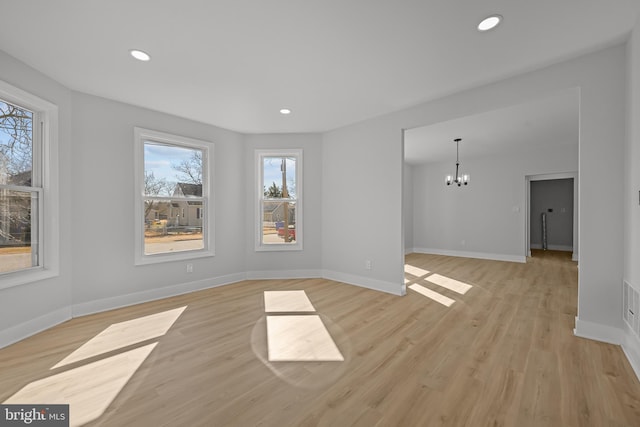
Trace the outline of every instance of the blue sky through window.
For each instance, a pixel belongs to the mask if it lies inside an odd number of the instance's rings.
[[[184,160],[189,160],[194,150],[187,148],[151,143],[148,142],[144,144],[144,163],[145,173],[153,172],[156,179],[164,179],[171,184],[175,184],[178,180],[180,173],[173,168],[173,165],[178,165]]]
[[[265,157],[263,161],[263,183],[266,188],[268,188],[275,182],[278,188],[282,188],[282,174],[281,169],[282,161],[282,157]],[[296,175],[296,158],[286,158],[286,175],[287,187],[290,198],[296,198],[296,193],[295,179]]]
[[[5,184],[11,176],[32,170],[32,158],[33,154],[32,139],[32,132],[33,112],[6,102],[0,99],[0,183]],[[23,185],[25,183],[13,183]]]

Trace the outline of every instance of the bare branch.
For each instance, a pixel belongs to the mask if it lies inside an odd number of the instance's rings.
[[[193,150],[190,159],[184,160],[177,164],[172,164],[172,168],[180,174],[177,177],[180,182],[196,184],[202,184],[202,152],[199,150]]]
[[[0,175],[4,175],[4,180],[21,173],[26,172],[32,169],[32,133],[33,114],[26,110],[0,100]]]
[[[153,196],[166,195],[170,194],[171,186],[164,178],[156,178],[153,172],[145,172],[144,185],[145,196]],[[158,202],[151,200],[145,201],[145,218]]]

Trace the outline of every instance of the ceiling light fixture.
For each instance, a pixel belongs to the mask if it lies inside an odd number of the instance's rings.
[[[282,108],[284,109],[280,109],[280,113],[283,115],[286,115],[291,114],[291,110],[286,108]]]
[[[448,186],[455,182],[459,188],[463,184],[468,186],[469,179],[469,175],[465,174],[466,175],[459,175],[459,143],[462,139],[458,138],[453,140],[456,142],[456,166],[455,179],[452,175],[447,175],[446,179],[446,183]]]
[[[151,60],[150,55],[145,52],[140,50],[133,49],[129,51],[132,57],[136,59],[142,61],[146,61],[144,62]]]
[[[494,15],[489,16],[481,21],[477,26],[477,30],[481,32],[487,31],[493,29],[498,26],[501,22],[503,18],[502,16],[498,14],[494,14]]]

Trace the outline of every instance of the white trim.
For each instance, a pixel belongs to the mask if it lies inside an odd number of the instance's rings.
[[[530,209],[531,199],[531,181],[537,181],[564,179],[573,179],[573,238],[572,247],[566,251],[573,251],[572,258],[573,261],[579,261],[578,245],[579,243],[579,206],[578,202],[579,192],[579,172],[569,172],[529,175],[525,176],[525,239],[525,249],[528,256],[531,256],[530,250],[532,246],[530,242],[530,232],[531,226]],[[561,251],[566,249],[557,249]]]
[[[73,317],[77,317],[101,312],[114,309],[133,305],[157,300],[226,285],[246,280],[246,274],[238,273],[218,277],[183,283],[175,285],[112,297],[72,305],[72,311]]]
[[[71,307],[66,307],[50,313],[45,314],[34,319],[29,320],[20,324],[9,327],[0,331],[0,349],[29,337],[71,319]]]
[[[310,270],[275,270],[271,271],[267,270],[259,271],[247,271],[246,276],[247,280],[259,280],[282,279],[301,279],[322,278],[322,270],[308,269]]]
[[[172,297],[208,289],[232,284],[247,280],[294,279],[322,278],[396,295],[405,295],[406,289],[404,284],[400,285],[368,278],[331,271],[310,269],[304,270],[256,271],[233,274],[195,281],[123,295],[100,299],[76,304],[9,328],[0,331],[0,349],[73,318],[107,311],[119,308]]]
[[[206,250],[185,250],[183,251],[169,252],[145,255],[138,259],[136,259],[135,265],[139,266],[163,263],[177,261],[182,261],[210,257],[214,257],[214,252]]]
[[[548,250],[559,251],[570,252],[574,251],[572,246],[564,245],[554,245],[548,244],[547,247]],[[530,248],[533,249],[542,249],[542,244],[531,243]]]
[[[623,321],[623,329],[613,327],[599,324],[593,322],[583,321],[576,317],[575,324],[574,335],[579,337],[598,341],[616,345],[620,345],[637,378],[640,379],[640,339],[636,336],[628,325]]]
[[[574,335],[580,337],[594,340],[612,344],[619,345],[624,342],[624,335],[622,329],[589,321],[580,320],[578,316],[575,316],[575,322]]]
[[[136,266],[208,257],[215,256],[214,222],[215,202],[214,204],[213,181],[214,145],[211,141],[200,140],[137,127],[134,127],[134,218],[135,225],[134,229],[135,237],[134,260]],[[144,225],[145,221],[143,203],[144,197],[144,146],[147,141],[195,149],[202,151],[202,197],[205,210],[205,217],[203,223],[203,235],[204,249],[154,254],[148,255],[144,254]]]
[[[638,292],[636,288],[627,280],[623,280],[623,287],[622,316],[623,324],[624,340],[622,343],[622,348],[638,379],[640,379],[640,336],[633,330],[633,326],[629,324],[629,322],[634,323],[634,319],[629,319],[627,310],[634,306],[633,302],[634,298],[633,293]],[[632,291],[631,296],[628,291]],[[631,301],[627,300],[631,297]]]
[[[254,218],[255,227],[254,234],[254,248],[256,252],[265,251],[298,251],[303,250],[304,230],[303,224],[304,220],[303,205],[304,192],[303,181],[303,149],[256,149],[254,155],[255,162],[253,167],[256,174],[256,188]],[[296,203],[296,243],[278,243],[262,244],[262,238],[263,219],[262,204],[264,195],[263,168],[263,163],[262,159],[266,157],[296,157],[296,195],[295,199]]]
[[[638,379],[640,380],[640,339],[633,332],[629,326],[625,322],[624,333],[624,340],[621,346]]]
[[[406,294],[406,287],[404,283],[396,283],[383,281],[366,277],[353,275],[330,270],[323,270],[322,278],[360,287],[392,294],[402,296]]]
[[[440,255],[467,258],[486,259],[491,260],[513,262],[522,263],[526,263],[526,257],[518,255],[498,254],[479,252],[471,252],[442,249],[428,248],[413,248],[410,252],[426,254]]]
[[[0,80],[0,98],[34,112],[34,134],[41,134],[41,176],[42,200],[40,205],[41,209],[38,213],[39,219],[39,231],[38,244],[42,258],[39,266],[31,269],[7,273],[0,275],[0,290],[10,287],[56,277],[59,275],[60,232],[58,158],[58,107],[52,103]],[[42,122],[41,132],[37,130]]]

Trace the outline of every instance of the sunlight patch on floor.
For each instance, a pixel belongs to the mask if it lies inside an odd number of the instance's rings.
[[[53,369],[103,354],[132,345],[165,335],[174,323],[186,308],[186,306],[114,324],[110,326],[88,341],[50,369]]]
[[[142,364],[158,343],[153,343],[148,345],[125,352],[42,379],[34,381],[24,387],[4,402],[4,404],[70,404],[70,426],[81,426],[100,417]]]
[[[418,277],[421,277],[425,275],[429,274],[429,271],[413,266],[409,264],[405,264],[404,267],[404,272],[411,275]]]
[[[3,403],[8,404],[69,404],[71,426],[81,426],[102,416],[111,403],[125,386],[157,345],[158,341],[145,344],[149,340],[165,335],[186,308],[186,306],[113,324],[92,338],[53,367],[52,370],[102,355],[100,359],[29,383]],[[126,348],[137,345],[131,349]]]
[[[314,312],[316,311],[306,294],[304,290],[296,290],[292,291],[264,291],[265,312],[279,312],[283,313],[288,312]]]
[[[266,320],[267,330],[268,358],[270,362],[281,361],[344,361],[344,358],[318,315],[282,315],[278,316],[267,316]]]
[[[466,283],[455,280],[438,274],[434,274],[424,279],[427,281],[450,290],[462,295],[464,295],[472,286]]]
[[[409,288],[416,292],[441,304],[447,307],[449,307],[456,301],[452,299],[438,293],[418,284],[409,285]]]

